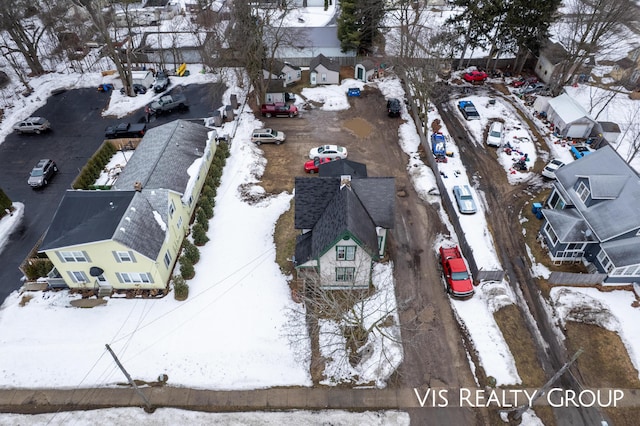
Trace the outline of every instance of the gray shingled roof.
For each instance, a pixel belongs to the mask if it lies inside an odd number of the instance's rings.
[[[556,171],[557,180],[555,185],[563,188],[568,196],[573,200],[573,204],[589,224],[591,228],[601,242],[605,241],[634,230],[640,228],[640,178],[632,168],[609,146],[605,146],[591,154],[568,164]],[[573,188],[580,177],[589,177],[589,183],[595,183],[591,190],[595,190],[594,196],[605,198],[586,208],[581,201]],[[605,187],[611,184],[611,188]]]
[[[638,249],[640,246],[640,237],[634,237],[630,238],[602,243],[601,246],[606,252],[613,264],[617,266],[633,265],[640,264],[640,250]]]
[[[335,177],[327,178],[317,177],[317,178],[295,177],[295,196],[294,201],[295,205],[294,214],[294,227],[297,229],[312,229],[324,211],[326,207],[338,190],[340,185],[340,179]]]
[[[575,242],[595,242],[595,238],[586,221],[573,209],[565,209],[561,210],[551,209],[544,209],[543,214],[556,234],[560,242],[566,243]]]
[[[358,178],[367,177],[367,172],[366,165],[364,164],[345,159],[345,160],[334,161],[323,163],[319,165],[319,176],[324,177],[338,177],[344,175],[348,175],[354,178]]]
[[[39,249],[41,251],[73,246],[90,242],[105,241],[111,239],[123,216],[129,207],[136,193],[135,191],[84,191],[68,190],[63,197],[46,232],[45,236]]]
[[[312,258],[312,232],[307,232],[296,237],[295,256],[295,264],[298,265],[302,264],[306,262]]]
[[[368,71],[377,68],[374,62],[372,60],[368,59],[363,59],[363,60],[358,63],[363,66],[367,72]]]
[[[182,120],[177,120],[148,130],[135,152],[116,182],[114,188],[120,190],[128,190],[133,189],[136,182],[141,182],[143,188],[152,189],[166,188],[184,194],[189,178],[187,170],[194,161],[202,156],[206,146],[209,129],[202,125]]]
[[[394,228],[395,216],[395,179],[391,177],[370,177],[365,179],[356,179],[351,181],[351,186],[376,225],[386,229],[390,229]]]
[[[336,62],[333,61],[326,57],[322,53],[311,59],[310,66],[310,70],[313,71],[321,64],[327,69],[332,71],[339,72],[340,70],[340,65]]]
[[[145,190],[137,193],[128,209],[123,216],[114,233],[113,240],[118,242],[153,260],[157,259],[166,235],[166,225],[168,221],[168,214],[169,196],[167,190]],[[165,225],[165,229],[160,225],[153,212],[156,212]]]

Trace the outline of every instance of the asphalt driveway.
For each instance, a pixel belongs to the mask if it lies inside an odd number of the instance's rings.
[[[0,146],[0,186],[13,202],[19,202],[25,205],[24,217],[21,225],[10,237],[5,249],[0,254],[0,301],[22,285],[21,281],[22,273],[17,268],[46,230],[65,191],[71,188],[71,184],[88,159],[99,147],[103,141],[105,127],[122,121],[139,122],[145,119],[143,109],[133,112],[128,118],[101,117],[101,112],[107,105],[110,96],[91,88],[73,90],[51,96],[45,105],[32,115],[46,117],[51,123],[53,130],[47,134],[27,135],[10,134]],[[208,84],[178,87],[188,98],[190,106],[189,110],[181,113],[167,114],[151,120],[150,128],[172,121],[178,118],[191,119],[206,117],[222,105],[221,97],[226,87],[221,84]],[[57,162],[59,171],[46,188],[34,191],[26,184],[30,170],[40,158],[50,158]]]

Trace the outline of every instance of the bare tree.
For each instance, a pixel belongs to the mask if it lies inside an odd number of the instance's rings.
[[[562,87],[572,83],[576,75],[580,73],[587,62],[597,53],[605,53],[613,48],[617,48],[624,37],[625,26],[632,24],[636,17],[635,7],[627,0],[569,0],[566,8],[567,12],[561,21],[565,28],[559,32],[560,41],[567,51],[566,57],[561,63],[551,83],[552,90],[556,92]]]
[[[358,369],[367,364],[378,371],[387,371],[387,378],[397,367],[398,353],[401,349],[401,336],[391,275],[372,278],[376,285],[334,289],[327,286],[334,285],[316,273],[308,271],[302,274],[306,283],[304,292],[300,296],[300,303],[290,310],[289,315],[291,319],[306,317],[308,333],[312,340],[311,349],[313,354],[305,354],[313,359],[312,369],[316,371],[313,379],[317,381],[323,377],[327,379],[325,368],[320,368],[324,374],[319,374],[317,365],[325,367],[331,364],[330,370],[340,370],[344,371]],[[293,324],[289,338],[293,341],[301,339],[300,328]],[[368,269],[370,265],[362,263],[361,268]]]
[[[621,152],[620,153],[628,164],[640,154],[640,105],[635,104],[635,108],[627,110],[627,119],[628,124],[624,132],[620,137],[620,141],[626,140],[628,146],[626,154]],[[619,151],[622,145],[619,143],[615,150]]]
[[[113,62],[123,84],[125,91],[130,94],[132,93],[131,58],[132,39],[130,35],[121,41],[125,43],[119,43],[113,39],[118,35],[117,27],[109,25],[109,17],[101,8],[100,2],[89,0],[70,0],[72,4],[86,12],[98,35],[105,44],[105,53]],[[109,28],[113,28],[113,36]],[[124,55],[121,54],[124,49]]]

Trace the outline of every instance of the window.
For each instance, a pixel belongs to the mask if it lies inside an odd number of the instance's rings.
[[[89,281],[87,275],[82,271],[69,271],[69,273],[74,283],[86,283]]]
[[[327,75],[326,73],[322,73],[321,76],[321,80],[322,82],[326,82],[327,80]]]
[[[180,229],[182,225],[183,220],[182,217],[183,216],[180,216],[177,223],[177,228],[179,228]]]
[[[170,266],[171,262],[172,259],[169,251],[167,249],[167,251],[164,256],[164,263],[167,268]]]
[[[336,260],[342,261],[346,260],[347,261],[351,261],[355,260],[355,256],[356,248],[355,246],[337,246],[336,249]]]
[[[59,253],[62,258],[65,262],[88,262],[87,257],[84,252],[80,251],[61,251]]]
[[[354,278],[355,268],[351,267],[337,267],[335,268],[336,272],[336,281],[339,282],[353,282]]]
[[[608,273],[612,271],[614,267],[613,263],[611,261],[608,257],[604,250],[601,249],[597,256],[598,261],[599,261],[603,268]]]
[[[169,207],[169,215],[171,218],[175,211],[175,205],[173,201],[174,200],[172,200]]]
[[[120,278],[120,282],[129,283],[150,283],[154,282],[151,279],[150,274],[146,273],[120,273],[116,275]]]
[[[579,196],[583,203],[586,203],[586,200],[589,198],[590,194],[589,188],[587,186],[584,182],[580,182],[576,190],[577,195]]]
[[[134,262],[134,259],[132,253],[128,251],[116,251],[115,254],[116,259],[120,262]]]
[[[547,235],[550,241],[552,246],[556,245],[558,241],[558,239],[555,233],[548,222],[547,223],[544,228],[545,232]]]

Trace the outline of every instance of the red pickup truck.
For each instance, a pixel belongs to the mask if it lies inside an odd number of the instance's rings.
[[[473,281],[466,262],[457,246],[447,247],[442,246],[439,250],[440,258],[444,274],[446,289],[448,293],[455,297],[462,298],[466,298],[470,297],[474,294]]]
[[[262,104],[261,108],[261,112],[262,116],[267,117],[273,117],[271,116],[280,117],[294,117],[298,115],[298,110],[295,105],[291,105],[284,103],[273,103],[271,104]]]

